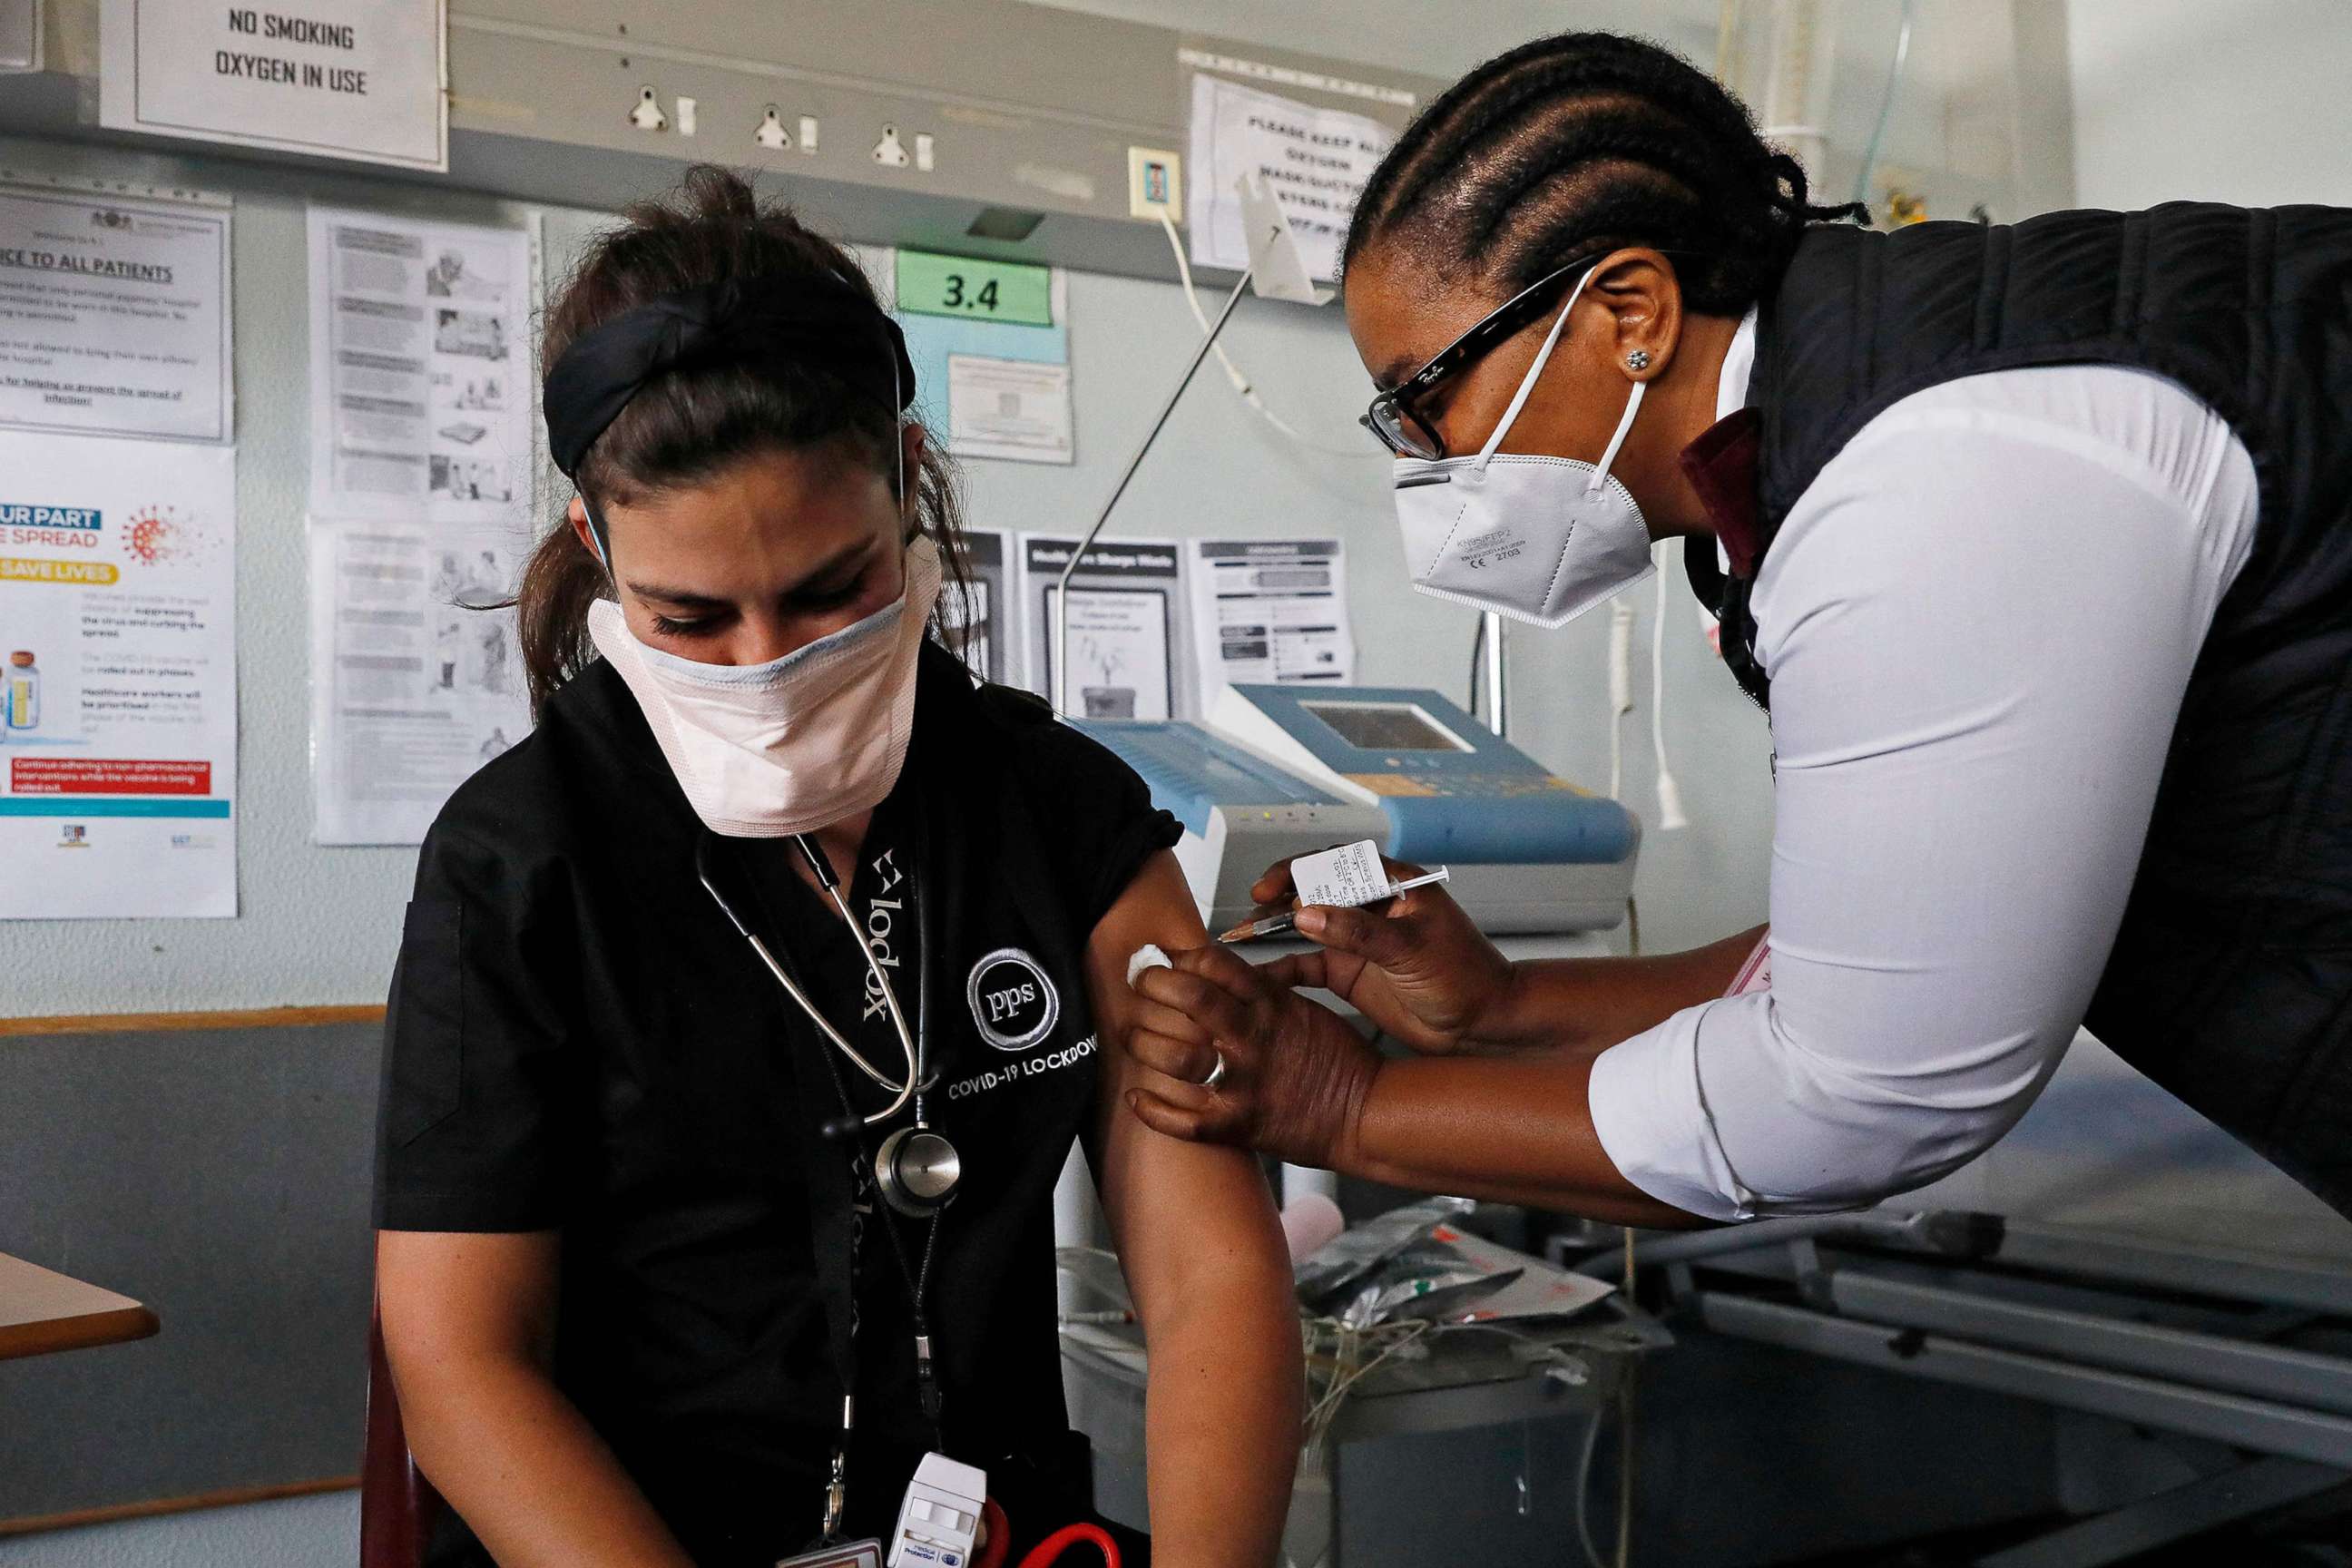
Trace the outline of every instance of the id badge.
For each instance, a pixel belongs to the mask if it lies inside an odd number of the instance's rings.
[[[773,1568],[883,1568],[882,1546],[878,1540],[839,1542],[778,1561]]]

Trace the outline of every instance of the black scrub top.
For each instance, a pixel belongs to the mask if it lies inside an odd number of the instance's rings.
[[[915,1460],[936,1441],[916,1392],[909,1292],[885,1220],[919,1269],[928,1230],[853,1191],[849,1148],[817,1130],[844,1113],[823,1040],[696,879],[696,820],[625,684],[600,661],[552,696],[534,733],[457,791],[425,839],[392,991],[379,1134],[376,1224],[388,1230],[562,1233],[556,1376],[700,1564],[770,1564],[813,1536],[842,1405],[824,1286],[839,1289],[856,1251],[858,1430],[849,1467],[852,1533],[887,1535]],[[1181,833],[1129,768],[1024,694],[975,685],[951,655],[924,646],[909,755],[844,889],[938,1074],[929,1112],[962,1155],[962,1186],[940,1220],[928,1300],[948,1453],[1001,1474],[1054,1478],[1070,1446],[1060,1381],[1051,1193],[1073,1141],[1091,1121],[1101,1059],[1083,981],[1082,952],[1092,929],[1151,855]],[[904,1059],[850,931],[793,870],[792,841],[713,838],[709,863],[729,899],[869,1061],[896,1077]],[[438,1564],[488,1561],[453,1520],[430,1553]],[[890,1098],[845,1062],[836,1064],[860,1112]],[[928,902],[930,952],[921,952],[916,898]],[[905,1114],[861,1136],[869,1151]]]

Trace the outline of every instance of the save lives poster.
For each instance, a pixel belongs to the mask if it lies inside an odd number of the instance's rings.
[[[234,449],[224,447],[0,432],[0,918],[235,916],[236,708],[234,584]]]

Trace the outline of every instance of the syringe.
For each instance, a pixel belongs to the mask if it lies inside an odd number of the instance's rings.
[[[1245,921],[1220,934],[1217,940],[1222,943],[1231,944],[1289,933],[1296,928],[1297,910],[1251,921]],[[1366,901],[1366,905],[1383,901],[1411,889],[1450,880],[1450,868],[1441,866],[1433,871],[1388,883],[1383,890]]]

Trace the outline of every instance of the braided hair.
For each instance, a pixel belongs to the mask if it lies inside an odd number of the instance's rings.
[[[1703,313],[1738,315],[1778,281],[1808,223],[1852,216],[1867,222],[1865,207],[1810,205],[1806,175],[1795,159],[1762,142],[1744,105],[1714,79],[1666,48],[1622,35],[1585,31],[1537,39],[1480,65],[1431,104],[1396,142],[1367,184],[1350,223],[1343,266],[1374,242],[1401,245],[1413,261],[1446,281],[1468,278],[1508,296],[1582,256],[1596,258],[1629,245],[1672,253],[1686,304]]]

